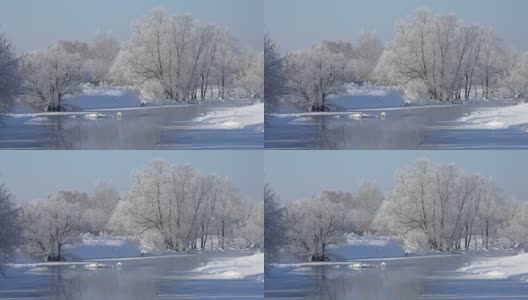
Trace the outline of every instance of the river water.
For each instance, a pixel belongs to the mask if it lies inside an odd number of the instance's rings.
[[[265,299],[327,299],[340,300],[344,299],[375,300],[450,299],[528,299],[528,287],[526,283],[507,280],[488,280],[464,279],[455,270],[481,257],[472,255],[451,255],[443,256],[409,257],[390,259],[376,259],[362,260],[374,268],[354,269],[347,268],[350,263],[340,264],[329,264],[297,268],[274,268],[265,282]],[[379,267],[383,261],[386,265],[384,269]]]
[[[467,114],[496,107],[490,104],[455,104],[451,105],[438,105],[361,109],[354,112],[339,112],[330,114],[314,116],[291,116],[287,113],[266,118],[265,137],[265,147],[277,149],[449,149],[528,149],[528,134],[514,129],[464,129],[455,121]],[[368,118],[350,118],[353,113],[361,113],[371,116]],[[380,116],[385,113],[384,119]]]
[[[99,262],[113,267],[91,270],[78,265],[74,268],[70,265],[41,268],[26,270],[19,270],[15,268],[7,268],[4,278],[0,277],[0,299],[55,299],[59,300],[128,299],[244,299],[257,299],[262,298],[263,290],[263,283],[258,281],[253,278],[228,280],[224,279],[201,279],[191,270],[216,259],[250,254],[241,252],[222,255],[222,257],[207,255],[174,256],[149,258],[113,260],[104,260]],[[114,267],[118,261],[122,263],[121,269]]]
[[[96,111],[106,117],[93,119],[86,118],[81,114],[73,114],[38,117],[27,120],[6,119],[5,126],[0,126],[0,148],[9,149],[180,149],[253,149],[263,148],[263,133],[254,130],[244,129],[212,129],[201,126],[194,119],[217,110],[228,109],[250,104],[241,101],[240,103],[218,104],[201,104],[166,106],[100,109]]]

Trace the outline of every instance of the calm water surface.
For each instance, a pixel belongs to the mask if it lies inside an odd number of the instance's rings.
[[[213,111],[232,108],[250,104],[241,102],[240,104],[202,104],[144,108],[120,108],[100,110],[107,117],[95,119],[88,119],[80,115],[67,115],[42,117],[22,121],[13,119],[7,120],[5,126],[0,126],[0,148],[11,149],[257,149],[263,147],[263,133],[247,129],[206,129],[200,126],[194,119]],[[121,111],[121,118],[117,117]]]
[[[456,105],[441,105],[363,109],[356,111],[367,114],[373,118],[354,119],[345,114],[303,117],[292,117],[287,115],[292,109],[287,109],[286,115],[267,117],[265,125],[265,147],[279,149],[432,149],[528,149],[528,134],[514,129],[487,130],[479,129],[461,129],[454,121],[476,111],[491,109],[494,106],[479,104],[458,104]],[[386,115],[385,119],[380,118],[383,111]]]
[[[338,265],[312,266],[308,268],[284,270],[277,268],[271,272],[271,276],[266,278],[265,285],[265,299],[327,299],[342,300],[346,299],[369,300],[382,300],[443,299],[528,299],[528,287],[526,283],[507,280],[483,280],[461,279],[454,271],[479,257],[468,255],[454,255],[445,257],[425,257],[394,259],[387,260],[379,259],[367,260],[363,262],[377,266],[382,262],[386,263],[385,271],[379,267],[357,270],[347,268],[347,265]]]
[[[147,258],[136,260],[122,260],[122,269],[112,268],[91,270],[78,266],[74,268],[70,266],[58,266],[34,270],[19,270],[8,268],[4,277],[0,279],[0,299],[55,299],[59,300],[126,299],[207,299],[257,299],[262,298],[263,290],[263,283],[258,281],[254,278],[229,280],[221,279],[204,279],[196,278],[191,270],[211,261],[214,257],[207,255],[190,255],[192,256]],[[104,260],[104,264],[115,266],[117,260]],[[222,257],[232,257],[250,253],[228,254]]]

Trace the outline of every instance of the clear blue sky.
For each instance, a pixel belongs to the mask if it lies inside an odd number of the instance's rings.
[[[154,159],[163,159],[175,163],[189,163],[206,174],[213,174],[230,177],[241,193],[248,199],[262,201],[263,189],[262,153],[258,151],[9,151],[0,151],[0,182],[5,183],[9,189],[16,194],[16,199],[21,201],[46,198],[49,194],[61,190],[74,189],[90,193],[98,179],[111,180],[115,187],[121,192],[126,191],[130,188],[132,171],[146,167]]]
[[[527,182],[528,162],[527,152],[523,151],[266,151],[264,158],[264,176],[265,182],[271,184],[274,190],[280,194],[282,200],[287,201],[305,199],[323,190],[338,190],[354,192],[362,179],[374,181],[385,191],[393,189],[395,171],[410,166],[419,158],[428,158],[435,164],[453,163],[460,167],[468,174],[479,174],[493,178],[508,197],[512,199],[528,200],[528,186]]]
[[[174,14],[190,14],[207,24],[218,24],[228,28],[242,44],[254,50],[261,50],[263,42],[263,17],[262,0],[92,0],[0,0],[0,32],[5,32],[7,36],[16,46],[18,52],[39,48],[44,48],[56,40],[65,39],[90,41],[97,31],[111,31],[121,40],[125,40],[129,35],[132,22],[144,16],[153,8],[164,7]]]
[[[507,44],[523,50],[528,50],[528,1],[524,0],[324,0],[264,0],[264,15],[265,31],[270,33],[275,40],[279,41],[282,53],[308,47],[322,40],[332,40],[336,39],[352,41],[356,39],[362,31],[375,31],[383,40],[389,40],[393,37],[396,20],[410,16],[417,8],[428,7],[436,14],[454,13],[464,19],[467,24],[481,24],[495,29]]]

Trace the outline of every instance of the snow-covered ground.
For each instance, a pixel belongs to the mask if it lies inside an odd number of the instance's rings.
[[[506,279],[523,281],[528,283],[528,253],[518,254],[518,255],[499,258],[487,258],[478,260],[457,270],[459,272],[464,273],[464,278],[475,279]]]
[[[221,259],[207,263],[205,265],[195,269],[192,271],[199,273],[196,278],[224,279],[233,279],[254,278],[259,281],[264,282],[263,272],[264,273],[264,253],[258,253],[253,255],[233,258]]]
[[[139,93],[135,89],[124,87],[101,87],[89,85],[85,85],[82,89],[83,90],[81,96],[72,97],[64,101],[65,106],[75,111],[83,110],[88,110],[108,108],[139,107],[141,106],[141,101],[139,97]]]
[[[406,104],[399,90],[382,87],[364,87],[349,85],[346,88],[346,93],[342,95],[333,95],[328,98],[326,102],[330,107],[334,107],[340,111],[348,111],[360,109],[386,108],[395,107],[402,107]]]
[[[361,258],[365,259],[368,258],[377,258],[400,257],[404,256],[406,252],[403,243],[398,240],[385,237],[364,237],[350,234],[345,237],[345,242],[335,245],[330,245],[327,249],[327,254],[331,260],[338,261],[344,261]]]
[[[125,237],[101,237],[89,235],[86,234],[81,237],[81,241],[78,245],[72,246],[66,246],[64,250],[65,256],[71,260],[88,260],[106,258],[137,257],[141,256],[140,246],[138,241],[129,239]]]
[[[481,111],[474,112],[457,120],[459,122],[463,124],[465,128],[488,129],[496,129],[515,128],[528,133],[528,103],[521,103],[521,104],[499,108],[495,108]]]
[[[199,127],[213,129],[217,128],[224,129],[254,129],[255,131],[264,132],[264,103],[257,103],[252,105],[231,109],[225,109],[211,112],[193,120],[203,125]]]

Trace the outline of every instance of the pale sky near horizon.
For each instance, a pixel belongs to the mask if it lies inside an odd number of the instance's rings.
[[[243,46],[256,51],[261,51],[263,47],[263,12],[261,0],[144,0],[92,0],[88,1],[76,0],[1,0],[0,5],[0,33],[4,31],[8,39],[14,43],[17,52],[22,52],[34,49],[45,48],[50,44],[58,40],[72,40],[91,41],[98,31],[112,31],[121,42],[130,37],[131,27],[134,21],[145,16],[154,8],[165,8],[172,14],[189,14],[207,24],[217,24],[227,28]]]
[[[493,27],[506,44],[524,51],[528,50],[528,20],[527,16],[528,8],[528,1],[522,0],[399,0],[324,0],[264,0],[264,15],[265,31],[270,33],[272,38],[278,42],[282,53],[309,47],[323,40],[340,40],[353,41],[357,39],[362,32],[369,31],[377,33],[386,42],[394,37],[394,25],[398,19],[406,18],[419,8],[430,8],[434,14],[441,15],[453,13],[459,16],[468,24],[478,24],[488,27]]]
[[[204,174],[230,177],[232,181],[245,199],[256,201],[263,201],[262,154],[258,151],[155,151],[114,151],[110,150],[94,151],[15,151],[5,150],[0,152],[0,180],[15,196],[16,201],[26,201],[40,199],[46,199],[49,194],[62,190],[77,190],[88,193],[92,192],[97,180],[109,180],[119,192],[127,191],[131,186],[131,180],[133,171],[147,167],[153,159],[163,159],[171,163],[182,164],[189,163]]]
[[[264,179],[280,196],[282,201],[290,201],[308,199],[315,194],[324,190],[338,190],[350,192],[355,192],[361,180],[375,181],[384,191],[390,191],[394,186],[395,171],[411,166],[417,159],[426,158],[430,160],[435,164],[454,164],[462,169],[467,174],[478,174],[493,178],[506,197],[517,200],[528,201],[528,187],[527,181],[528,164],[527,153],[523,151],[409,151],[386,150],[388,151],[266,151],[264,158]]]
[[[280,195],[283,201],[306,199],[323,190],[338,190],[355,192],[361,180],[375,181],[385,192],[394,188],[394,175],[397,170],[408,167],[420,158],[426,158],[437,164],[455,164],[468,174],[477,174],[492,177],[507,197],[519,200],[528,200],[528,186],[526,182],[526,173],[528,169],[528,162],[525,151],[362,151],[165,151],[14,151],[0,151],[0,183],[4,183],[15,194],[18,201],[44,199],[51,193],[61,190],[75,189],[90,193],[98,180],[110,180],[120,192],[127,191],[130,187],[132,172],[145,167],[154,159],[162,159],[179,164],[189,163],[205,174],[214,174],[230,177],[243,196],[253,200],[262,201],[263,185],[268,182]]]

